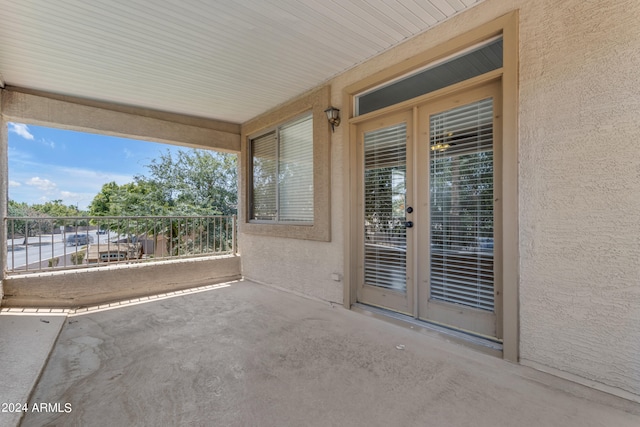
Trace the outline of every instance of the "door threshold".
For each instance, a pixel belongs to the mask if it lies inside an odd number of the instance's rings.
[[[479,336],[425,321],[417,319],[413,317],[378,307],[359,303],[352,304],[352,310],[363,314],[370,315],[379,319],[392,322],[393,323],[410,329],[424,332],[430,335],[439,337],[474,349],[490,355],[503,358],[503,346],[501,342],[488,338]]]

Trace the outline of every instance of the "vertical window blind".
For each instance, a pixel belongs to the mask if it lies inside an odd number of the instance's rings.
[[[430,298],[489,311],[494,311],[493,236],[494,225],[493,204],[493,99],[486,99],[431,116],[430,121],[430,215],[431,251]]]
[[[252,170],[252,201],[251,220],[295,223],[293,222],[313,223],[313,137],[312,114],[300,119],[283,125],[271,132],[251,140]]]
[[[364,203],[365,225],[365,284],[406,292],[406,229],[404,225],[405,214],[406,174],[406,124],[402,123],[394,126],[366,133],[364,137]]]

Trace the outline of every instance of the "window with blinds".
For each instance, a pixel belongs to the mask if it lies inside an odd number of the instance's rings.
[[[493,233],[494,227],[493,204],[493,99],[486,99],[431,116],[430,121],[430,211],[431,257],[430,298],[489,311],[494,311]]]
[[[364,137],[364,174],[365,254],[365,284],[406,292],[406,229],[404,225],[405,218],[406,172],[406,124],[402,123],[394,126],[366,133]]]
[[[285,223],[313,223],[314,214],[313,195],[313,140],[312,115],[310,114],[302,118],[282,125],[274,130],[251,140],[252,172],[252,193],[251,220]]]

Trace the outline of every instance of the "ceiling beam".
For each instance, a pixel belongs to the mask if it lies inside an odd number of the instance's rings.
[[[33,93],[9,88],[4,90],[1,110],[5,120],[29,124],[143,140],[184,146],[196,148],[238,153],[240,149],[240,129],[239,125],[194,117],[159,112],[142,108],[130,107],[72,99],[55,95],[48,96],[43,93]]]

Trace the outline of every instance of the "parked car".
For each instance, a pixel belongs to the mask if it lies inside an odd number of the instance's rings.
[[[93,243],[93,237],[86,234],[76,234],[68,236],[66,242],[68,246],[81,246],[86,245],[90,243]]]

